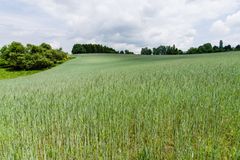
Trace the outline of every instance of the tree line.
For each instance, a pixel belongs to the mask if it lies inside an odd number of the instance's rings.
[[[174,46],[164,46],[162,45],[157,48],[150,49],[146,47],[147,48],[142,48],[141,53],[143,55],[174,55],[183,54],[183,51],[182,51]]]
[[[224,46],[222,39],[219,43],[219,46],[214,46],[210,43],[207,43],[200,46],[196,48],[192,47],[185,52],[175,47],[175,45],[171,46],[166,46],[162,45],[157,48],[155,48],[151,49],[146,47],[141,49],[141,55],[173,55],[190,54],[194,54],[211,53],[223,52],[236,51],[240,51],[240,45],[235,46],[237,47],[231,47],[233,46],[229,45]]]
[[[122,51],[117,51],[114,49],[110,47],[105,46],[100,44],[74,44],[73,48],[72,49],[72,54],[89,54],[100,53],[119,54],[133,54],[135,53],[128,50]]]
[[[59,49],[53,49],[50,45],[46,43],[42,43],[42,44],[38,46],[36,45],[28,44],[25,46],[22,44],[18,42],[12,42],[11,44],[3,46],[0,50],[0,67],[11,68],[9,69],[18,70],[38,70],[52,67],[67,60],[69,57],[67,53],[63,52],[61,48]]]
[[[221,41],[220,39],[219,46],[214,46],[210,43],[207,43],[200,46],[196,48],[193,47],[189,49],[186,53],[187,54],[194,54],[209,53],[225,52],[234,51],[240,51],[240,45],[235,46],[237,47],[231,47],[233,46],[229,45],[224,46],[222,39]]]
[[[105,46],[98,44],[75,44],[72,49],[72,54],[79,54],[94,53],[117,53],[117,51],[115,49]]]

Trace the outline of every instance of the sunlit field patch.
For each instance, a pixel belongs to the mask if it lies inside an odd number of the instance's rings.
[[[5,79],[9,79],[18,77],[30,75],[36,73],[40,72],[38,71],[9,71],[9,70],[4,68],[0,68],[0,80]]]

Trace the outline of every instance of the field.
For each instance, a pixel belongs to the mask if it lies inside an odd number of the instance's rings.
[[[0,81],[0,160],[11,159],[20,160],[39,159],[74,160],[81,159],[85,160],[100,159],[136,159],[145,160],[152,159],[240,159],[240,53],[225,53],[181,56],[163,56],[83,55],[49,70],[28,76]]]

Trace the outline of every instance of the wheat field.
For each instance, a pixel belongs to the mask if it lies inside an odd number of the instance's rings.
[[[82,55],[59,66],[43,72],[20,78],[0,80],[0,160],[7,160],[88,160],[99,159],[128,160],[190,159],[240,159],[240,52],[235,53],[226,53],[178,56],[98,55]]]

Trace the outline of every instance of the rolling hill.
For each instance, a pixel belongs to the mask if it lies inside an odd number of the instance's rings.
[[[230,53],[172,56],[100,55],[83,55],[49,70],[28,76],[11,79],[0,80],[0,159],[177,159],[236,159],[240,158],[240,76],[240,53]]]

